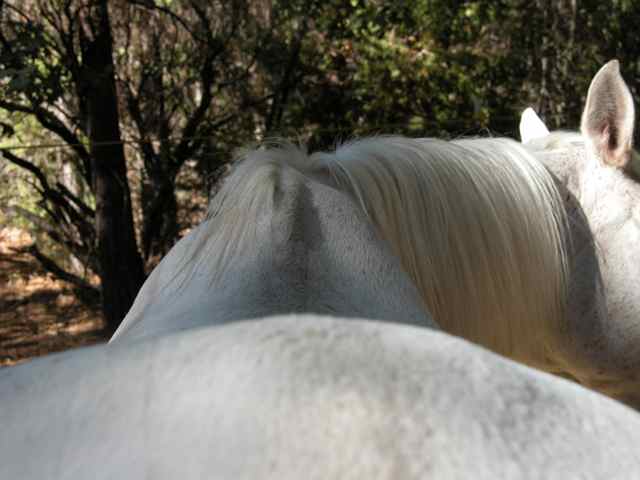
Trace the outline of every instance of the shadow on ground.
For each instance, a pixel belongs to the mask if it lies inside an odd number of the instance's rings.
[[[71,288],[63,282],[55,280],[40,267],[29,255],[14,253],[11,249],[21,247],[30,240],[27,234],[13,229],[0,230],[0,366],[13,365],[31,358],[77,347],[90,345],[107,341],[102,331],[103,325],[97,305],[93,306],[84,305],[77,300]]]

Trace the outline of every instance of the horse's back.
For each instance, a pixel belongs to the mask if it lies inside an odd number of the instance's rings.
[[[520,366],[447,334],[408,326],[310,316],[289,316],[193,330],[138,341],[65,353],[3,371],[0,375],[0,425],[0,478],[184,478],[424,478],[626,478],[640,474],[640,418],[628,408],[568,382]]]

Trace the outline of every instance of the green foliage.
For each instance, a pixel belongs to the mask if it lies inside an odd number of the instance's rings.
[[[4,98],[18,99],[25,98],[36,105],[43,103],[52,103],[61,97],[67,84],[68,78],[64,73],[58,56],[49,43],[43,26],[30,22],[9,22],[13,30],[12,49],[0,49],[0,77],[1,93]]]
[[[604,4],[600,2],[449,1],[431,0],[388,2],[350,0],[346,2],[329,2],[314,18],[315,29],[307,36],[303,56],[306,74],[298,90],[304,101],[289,104],[287,120],[291,132],[302,131],[317,146],[325,148],[333,143],[335,137],[381,132],[447,136],[477,134],[485,132],[515,136],[519,114],[526,106],[534,105],[552,127],[577,127],[585,94],[591,77],[603,63],[614,57],[621,59],[623,68],[631,72],[637,69],[640,37],[635,28],[640,18],[640,3],[623,1]],[[631,76],[632,91],[637,89]]]
[[[379,0],[265,0],[204,2],[156,0],[149,2],[113,2],[111,9],[116,74],[120,97],[121,127],[125,138],[136,140],[126,148],[134,191],[155,191],[154,179],[171,178],[175,188],[177,173],[193,180],[186,188],[195,188],[198,178],[215,179],[222,164],[230,159],[235,148],[272,134],[310,141],[312,148],[330,148],[337,139],[374,133],[402,133],[414,136],[453,136],[491,133],[515,136],[520,111],[532,104],[552,127],[577,127],[590,78],[609,58],[618,57],[636,98],[639,93],[640,3],[629,0],[598,1],[494,0],[426,0],[386,2]],[[63,56],[61,29],[72,24],[53,25],[60,2],[34,0],[26,15],[4,19],[11,32],[10,49],[0,49],[0,97],[56,111],[61,104],[69,127],[82,140],[87,139],[79,93],[71,86],[78,58]],[[207,137],[195,144],[187,163],[171,163],[184,128],[198,108],[203,94],[203,68],[212,52],[216,52],[211,65],[211,100],[204,111],[202,122],[190,135]],[[11,123],[19,132],[13,139],[26,143],[59,140],[28,116],[14,114]],[[33,150],[28,156],[54,178],[60,168],[51,155]],[[22,185],[20,193],[11,185],[11,197],[37,211]],[[144,217],[145,198],[134,198],[138,218]],[[63,3],[81,11],[84,0]],[[85,188],[83,199],[91,205],[89,188]],[[177,196],[185,204],[188,191]],[[6,2],[20,8],[21,1]]]
[[[415,135],[445,135],[477,131],[487,126],[490,114],[486,97],[486,83],[483,78],[491,65],[491,58],[467,40],[480,32],[483,18],[491,17],[491,12],[475,4],[463,3],[456,7],[449,2],[361,2],[352,0],[345,7],[344,2],[329,3],[315,19],[315,29],[308,37],[302,54],[307,73],[299,89],[306,102],[290,105],[288,122],[294,129],[297,122],[316,125],[312,143],[323,147],[332,144],[336,135],[347,136],[381,132],[391,132]]]

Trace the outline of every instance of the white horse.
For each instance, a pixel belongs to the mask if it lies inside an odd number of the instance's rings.
[[[479,139],[450,142],[396,137],[377,137],[349,143],[332,152],[310,155],[287,144],[246,153],[210,204],[208,218],[170,251],[146,282],[112,341],[139,337],[177,329],[292,312],[325,313],[428,325],[423,313],[412,306],[417,294],[440,327],[526,364],[574,378],[592,386],[602,367],[590,346],[601,341],[601,323],[605,321],[597,259],[588,224],[576,200],[523,145],[509,139]],[[395,262],[387,244],[400,260],[401,266],[389,267]],[[388,266],[362,268],[373,260]],[[578,325],[585,334],[577,340],[573,334]]]
[[[371,285],[357,274],[373,243],[362,238],[377,238],[362,217],[363,212],[399,259],[439,327],[529,365],[572,378],[640,408],[640,301],[632,279],[638,278],[640,251],[633,243],[640,236],[638,224],[640,188],[622,172],[632,155],[633,103],[615,61],[602,68],[591,84],[581,135],[559,134],[522,145],[507,139],[475,139],[446,142],[437,140],[378,137],[349,143],[332,152],[310,155],[292,147],[250,152],[211,204],[209,219],[175,247],[152,274],[114,338],[143,335],[178,328],[288,312],[328,313],[424,324],[418,312],[398,313],[406,303],[406,281],[386,294],[375,288],[353,296],[354,285]],[[283,289],[286,283],[304,282],[305,289]],[[314,214],[322,196],[333,199]],[[335,303],[339,292],[345,293],[339,305],[327,305],[326,298]],[[534,122],[532,137],[546,129]],[[358,225],[345,227],[351,217],[358,218]],[[276,203],[280,188],[285,207]],[[344,213],[336,223],[334,210]],[[378,306],[397,298],[395,305]]]
[[[626,406],[568,381],[522,366],[461,339],[430,329],[396,324],[300,315],[262,319],[193,329],[54,355],[0,371],[0,478],[7,479],[199,479],[203,478],[310,479],[515,479],[538,478],[624,479],[640,477],[640,416]]]
[[[152,273],[111,341],[204,324],[290,312],[324,313],[427,324],[417,312],[397,313],[411,302],[415,289],[395,271],[396,283],[382,267],[362,269],[370,260],[383,258],[376,251],[388,252],[387,241],[409,274],[429,312],[444,329],[529,364],[552,370],[564,370],[549,353],[557,350],[557,332],[563,329],[569,260],[566,245],[570,230],[556,182],[543,166],[515,141],[492,139],[449,142],[381,136],[344,145],[334,153],[309,155],[289,145],[247,153],[210,204],[208,219],[177,244]],[[286,283],[304,282],[305,289],[283,289]],[[375,284],[385,277],[384,292]],[[368,291],[353,292],[357,285]],[[531,296],[531,285],[536,285],[536,294]]]
[[[300,150],[286,146],[252,152],[234,170],[211,205],[208,219],[174,248],[147,280],[117,337],[127,341],[50,356],[0,372],[0,478],[40,479],[131,478],[383,478],[612,478],[640,474],[640,417],[627,407],[572,383],[521,366],[456,337],[437,331],[415,285],[364,213],[374,216],[354,182],[343,194],[337,187],[351,172],[321,155],[308,159]],[[444,161],[451,152],[465,152],[479,171],[487,160],[502,173],[481,176],[490,188],[463,202],[458,212],[470,215],[466,232],[481,232],[485,258],[498,263],[519,231],[498,221],[501,215],[524,216],[531,224],[526,235],[556,247],[557,258],[551,263],[534,244],[528,251],[540,256],[530,275],[548,267],[555,275],[540,274],[547,297],[536,309],[546,314],[560,309],[563,300],[550,285],[563,285],[562,254],[564,217],[547,218],[521,200],[561,202],[552,182],[529,156],[516,168],[500,168],[499,157],[482,153],[500,147],[520,159],[522,147],[504,142],[463,145],[397,140],[415,164],[402,181],[414,183],[409,195],[420,195],[420,173],[427,170],[423,152],[439,152],[433,171],[452,172],[432,180],[443,185],[432,195],[437,199],[464,178],[472,178],[460,161],[453,167]],[[449,255],[441,236],[435,236],[434,270],[447,263],[437,255]],[[341,318],[310,316],[261,318],[275,313],[304,311],[335,315]],[[446,226],[445,204],[434,203],[428,213]],[[405,188],[386,198],[387,189],[379,189],[383,204],[405,199]],[[380,139],[344,147],[357,148],[391,144],[391,139]],[[520,279],[507,275],[501,288],[525,288]],[[447,301],[453,292],[437,288],[435,275],[427,285]],[[475,274],[473,259],[462,260],[466,276]],[[489,223],[481,200],[494,203]],[[510,184],[530,187],[514,197]],[[358,315],[387,321],[379,324],[356,319]],[[507,302],[504,312],[521,309],[515,302]],[[470,323],[485,311],[470,309]],[[426,236],[416,246],[418,254],[426,248]],[[506,264],[516,269],[515,258],[507,256]],[[385,175],[385,162],[372,168]],[[463,242],[449,230],[454,246]],[[512,195],[513,206],[500,201]],[[463,289],[453,299],[464,301]]]
[[[600,69],[590,84],[579,133],[559,132],[551,133],[531,108],[523,113],[520,127],[523,143],[561,182],[578,200],[587,218],[596,247],[601,286],[595,294],[601,309],[584,318],[582,322],[572,326],[571,334],[589,354],[593,367],[578,378],[585,383],[640,408],[640,184],[640,159],[632,147],[635,115],[633,101],[628,88],[620,74],[619,63],[613,60]],[[593,268],[584,270],[581,281],[588,284],[593,277]]]

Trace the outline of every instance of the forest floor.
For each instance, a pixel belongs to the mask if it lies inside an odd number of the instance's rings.
[[[102,331],[103,326],[98,307],[88,307],[77,300],[68,284],[54,279],[40,267],[38,263],[28,255],[16,253],[11,249],[23,247],[31,242],[29,235],[21,230],[7,228],[0,230],[0,367],[16,364],[31,358],[76,347],[90,345],[107,341]]]

